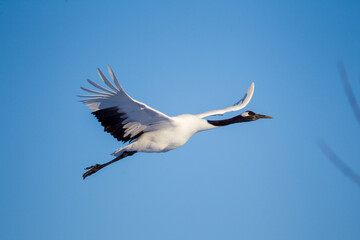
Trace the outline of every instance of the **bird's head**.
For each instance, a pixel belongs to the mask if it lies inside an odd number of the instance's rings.
[[[236,118],[241,122],[254,121],[263,118],[272,119],[273,117],[265,115],[259,114],[257,114],[251,111],[246,111],[235,117]]]
[[[267,118],[269,119],[274,117],[258,114],[257,114],[251,111],[246,111],[241,114],[232,118],[228,119],[220,120],[207,120],[208,122],[209,123],[213,125],[218,127],[221,126],[225,126],[227,125],[236,123],[253,121],[257,120],[261,118]]]

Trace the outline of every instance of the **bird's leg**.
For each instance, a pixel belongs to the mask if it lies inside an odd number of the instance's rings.
[[[89,170],[83,174],[83,179],[84,179],[89,176],[95,173],[101,169],[115,162],[128,156],[130,156],[136,153],[136,151],[126,151],[121,154],[121,155],[110,161],[104,164],[98,164],[85,168],[85,170]]]

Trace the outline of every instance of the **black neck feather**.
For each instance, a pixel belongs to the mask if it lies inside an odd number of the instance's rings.
[[[244,122],[253,121],[254,119],[248,117],[244,117],[240,115],[237,116],[229,119],[219,120],[207,120],[208,122],[209,123],[215,126],[224,126],[236,123]]]

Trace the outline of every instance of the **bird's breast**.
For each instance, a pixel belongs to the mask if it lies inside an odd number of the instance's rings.
[[[147,152],[166,152],[177,148],[185,144],[193,134],[185,129],[184,129],[179,126],[174,126],[155,131],[149,132],[144,133],[137,141],[138,145],[142,148],[140,151]]]
[[[208,129],[215,128],[206,122],[208,121],[199,118],[192,115],[180,115],[172,118],[173,120],[172,124],[163,127],[153,131],[146,132],[140,136],[140,137],[136,142],[137,147],[137,151],[148,152],[166,152],[177,148],[183,145],[197,132],[202,131]]]

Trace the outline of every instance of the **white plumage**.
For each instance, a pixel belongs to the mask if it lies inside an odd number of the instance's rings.
[[[105,166],[120,159],[138,152],[165,152],[179,147],[186,143],[192,135],[198,132],[237,122],[253,121],[258,119],[245,119],[245,117],[240,115],[231,119],[216,121],[210,121],[202,118],[214,115],[222,115],[227,112],[237,111],[245,107],[249,102],[252,97],[254,89],[254,83],[251,84],[244,97],[234,105],[223,109],[215,110],[194,115],[186,114],[174,117],[170,117],[130,97],[121,86],[109,65],[108,67],[109,73],[115,85],[110,82],[98,68],[98,73],[100,77],[109,89],[103,87],[88,79],[88,82],[101,91],[97,91],[81,87],[81,89],[96,95],[78,95],[87,99],[81,100],[92,112],[102,124],[107,132],[108,132],[120,141],[131,143],[116,150],[112,155],[117,157],[113,161],[101,165],[99,164],[89,167],[90,170],[84,174],[84,178],[94,173]],[[269,118],[271,117],[255,114],[261,118]]]

